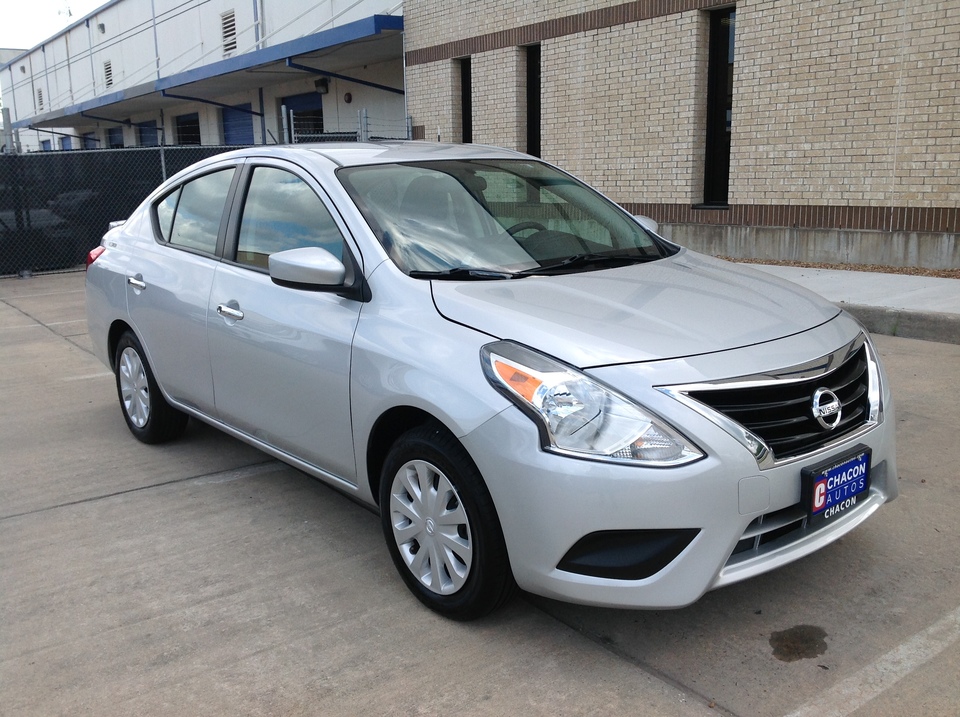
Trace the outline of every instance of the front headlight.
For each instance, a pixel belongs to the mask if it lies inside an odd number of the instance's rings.
[[[490,383],[536,421],[541,430],[545,449],[580,457],[660,467],[678,466],[700,459],[704,454],[692,443],[647,410],[576,369],[525,347],[508,341],[501,341],[483,347],[481,355],[484,372]]]

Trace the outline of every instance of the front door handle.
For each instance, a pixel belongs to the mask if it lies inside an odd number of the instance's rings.
[[[138,290],[144,290],[147,285],[139,275],[135,277],[128,277],[127,283],[133,287]]]
[[[218,305],[216,310],[219,315],[236,320],[241,320],[244,318],[244,314],[241,310],[233,308],[223,304]]]

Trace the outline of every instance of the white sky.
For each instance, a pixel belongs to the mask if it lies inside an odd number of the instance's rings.
[[[0,48],[30,49],[105,4],[109,0],[2,0],[3,9],[0,13]]]

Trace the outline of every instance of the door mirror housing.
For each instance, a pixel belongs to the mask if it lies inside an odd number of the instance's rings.
[[[371,297],[368,285],[349,252],[345,249],[346,264],[325,249],[318,247],[300,247],[271,254],[268,259],[269,274],[273,282],[279,285],[294,289],[336,293],[344,298],[364,302],[369,301]]]
[[[268,259],[269,274],[276,283],[298,285],[304,288],[324,289],[343,287],[346,276],[346,267],[342,262],[325,249],[318,247],[300,247],[271,254]]]
[[[659,234],[659,224],[653,219],[643,215],[635,215],[634,217],[638,223],[646,229],[656,234]]]

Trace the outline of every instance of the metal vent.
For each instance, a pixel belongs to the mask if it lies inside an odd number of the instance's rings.
[[[231,10],[221,15],[221,24],[223,53],[225,57],[232,55],[237,49],[237,37],[235,11]]]
[[[39,88],[36,91],[37,107],[38,111],[44,109],[44,103],[43,90]]]
[[[104,62],[104,75],[105,87],[110,88],[113,84],[113,79],[112,62],[108,60]]]

